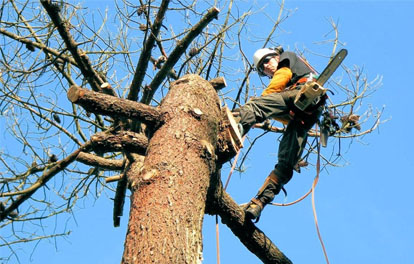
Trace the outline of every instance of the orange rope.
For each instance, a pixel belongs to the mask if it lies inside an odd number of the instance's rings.
[[[313,187],[311,187],[311,188],[308,192],[298,199],[292,202],[286,203],[271,203],[271,205],[280,206],[290,206],[295,204],[298,203],[304,199],[311,193],[312,193]],[[313,182],[312,186],[315,185],[315,187],[318,181],[318,177],[315,177],[314,181]]]
[[[316,211],[315,202],[315,196],[314,198],[315,188],[316,184],[313,184],[312,187],[312,206],[314,217],[318,237],[320,241],[327,264],[329,264],[329,260],[327,254],[326,249],[321,236],[318,223]],[[318,153],[317,160],[317,166],[316,164],[317,173],[316,178],[319,178],[320,170],[320,145],[318,141],[317,148]],[[316,133],[317,131],[317,125],[316,127]]]
[[[216,243],[217,259],[217,264],[220,264],[220,254],[219,237],[219,230],[218,219],[218,215],[216,215]]]

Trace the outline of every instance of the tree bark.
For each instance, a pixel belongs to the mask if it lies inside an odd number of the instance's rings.
[[[202,257],[202,225],[210,177],[216,170],[216,160],[215,149],[220,118],[220,108],[219,99],[214,89],[207,81],[196,75],[187,75],[172,84],[169,92],[160,106],[160,111],[164,117],[164,122],[155,132],[149,143],[144,165],[138,174],[127,174],[132,187],[130,216],[122,263],[201,263]]]

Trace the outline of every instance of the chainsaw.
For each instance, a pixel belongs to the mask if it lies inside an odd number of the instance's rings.
[[[312,105],[317,105],[326,93],[328,89],[324,88],[323,86],[336,70],[348,54],[346,49],[341,49],[329,63],[316,80],[317,81],[313,80],[313,76],[311,72],[307,82],[302,86],[299,92],[294,99],[294,103],[297,108],[303,111]],[[334,118],[327,112],[323,116],[323,120],[321,123],[321,134],[320,132],[321,143],[323,147],[327,146],[328,137],[332,135],[332,128],[336,128],[337,125]]]
[[[345,58],[347,54],[347,49],[341,49],[329,63],[327,66],[315,81],[313,79],[313,74],[311,73],[309,77],[307,82],[303,85],[301,89],[294,99],[294,103],[296,107],[302,111],[306,111],[304,110],[311,105],[316,105],[320,100],[326,93],[327,89],[323,87],[323,86],[336,70]]]

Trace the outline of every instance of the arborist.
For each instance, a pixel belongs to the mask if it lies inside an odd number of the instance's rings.
[[[316,103],[316,101],[304,109],[299,109],[296,103],[298,94],[305,83],[309,83],[315,80],[316,74],[306,62],[293,52],[285,51],[280,46],[275,48],[263,48],[256,51],[253,56],[254,66],[260,76],[266,76],[272,79],[260,97],[252,98],[244,105],[235,111],[239,117],[239,129],[243,137],[254,124],[263,122],[268,119],[275,119],[282,122],[286,125],[282,138],[279,145],[278,156],[278,161],[274,168],[269,175],[255,197],[245,207],[246,218],[258,221],[263,208],[273,200],[283,187],[292,177],[295,166],[300,159],[307,141],[307,134],[309,130],[318,120],[322,111],[322,106],[325,102],[325,97],[321,96]]]

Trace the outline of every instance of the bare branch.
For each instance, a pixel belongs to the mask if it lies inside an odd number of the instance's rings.
[[[120,225],[120,219],[123,214],[123,211],[125,199],[127,188],[127,182],[128,184],[126,173],[125,173],[123,174],[122,174],[117,184],[114,200],[113,219],[114,228],[115,227],[119,227]]]
[[[96,72],[93,68],[86,54],[78,49],[78,45],[71,35],[69,31],[68,23],[63,20],[60,15],[59,11],[59,7],[50,0],[40,0],[42,5],[48,13],[54,24],[57,28],[68,49],[71,53],[79,67],[82,73],[89,83],[91,87],[94,91],[100,91],[100,85],[104,83],[104,82]]]
[[[151,28],[151,31],[143,47],[136,69],[132,82],[129,89],[128,99],[134,101],[138,100],[138,94],[147,70],[148,65],[151,55],[151,51],[158,36],[164,17],[165,13],[167,10],[170,0],[163,0],[161,4],[158,12],[154,22]]]
[[[177,62],[181,56],[187,49],[190,44],[194,38],[198,36],[205,27],[209,24],[211,20],[217,17],[219,11],[216,7],[212,7],[207,13],[196,25],[192,27],[187,35],[183,39],[179,41],[174,49],[163,66],[153,79],[147,90],[144,91],[143,97],[141,100],[142,103],[149,104],[153,96],[165,78],[169,73],[172,68]]]
[[[117,175],[108,177],[105,178],[105,182],[107,183],[116,182],[120,180],[124,177],[123,174],[119,174],[121,175]]]
[[[24,37],[19,36],[11,32],[9,32],[3,28],[0,28],[0,34],[2,34],[22,43],[28,45],[30,45],[51,54],[68,62],[74,65],[74,66],[78,66],[75,60],[71,58],[64,54],[63,55],[64,51],[59,52],[59,51],[46,46],[42,43],[37,43],[39,42],[32,41]]]
[[[19,195],[12,203],[4,210],[0,212],[0,222],[7,218],[8,215],[18,208],[21,204],[32,196],[36,191],[47,183],[54,176],[65,169],[69,165],[74,161],[80,152],[86,151],[91,147],[91,142],[87,142],[82,146],[71,154],[65,158],[55,163],[43,173],[43,174],[33,185],[28,188],[24,190],[11,193],[4,193],[0,194],[0,197]]]
[[[125,160],[117,160],[109,159],[91,154],[90,153],[80,152],[76,159],[78,161],[91,166],[96,166],[109,170],[121,170],[123,169],[125,164]]]

